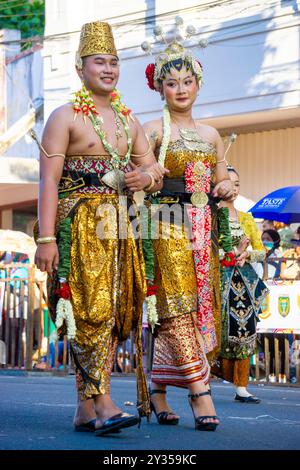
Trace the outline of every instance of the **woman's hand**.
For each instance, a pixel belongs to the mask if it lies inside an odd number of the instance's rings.
[[[249,255],[250,254],[246,251],[245,251],[239,255],[236,259],[236,265],[240,267],[243,267]]]
[[[38,269],[43,272],[46,271],[50,276],[54,270],[58,270],[59,258],[58,248],[56,242],[49,243],[39,244],[36,251],[35,256],[35,263]]]
[[[151,173],[156,183],[161,182],[165,174],[169,173],[169,171],[157,163],[146,167],[139,167],[130,161],[126,168],[125,175],[125,183],[130,191],[134,192],[142,190],[150,184],[152,180],[149,174]]]
[[[226,201],[231,200],[234,196],[234,192],[233,185],[231,181],[232,180],[224,180],[218,183],[217,183],[212,192],[212,197],[217,197],[221,199]]]
[[[245,237],[242,237],[237,248],[237,252],[239,255],[246,251],[246,250],[250,243],[250,239],[248,237],[244,236]]]
[[[164,177],[166,175],[170,172],[169,170],[165,168],[157,162],[154,163],[146,168],[147,172],[151,173],[153,176],[156,182],[160,182]]]

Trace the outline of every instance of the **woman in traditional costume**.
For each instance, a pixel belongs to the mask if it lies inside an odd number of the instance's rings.
[[[220,253],[222,282],[222,331],[220,361],[221,370],[220,375],[226,380],[234,384],[236,388],[235,400],[245,403],[260,403],[260,399],[250,394],[247,389],[250,367],[250,358],[255,352],[257,340],[256,327],[262,303],[268,292],[266,285],[258,276],[251,263],[259,262],[264,260],[266,252],[262,243],[259,230],[251,214],[237,211],[234,206],[234,202],[240,191],[239,175],[233,167],[228,167],[229,174],[234,186],[234,197],[232,201],[221,202],[219,211]]]
[[[159,424],[173,425],[178,423],[179,416],[173,413],[166,401],[166,386],[171,385],[189,389],[189,400],[194,416],[196,430],[214,431],[219,423],[211,397],[209,382],[210,368],[206,354],[213,358],[219,350],[220,316],[218,240],[215,198],[231,198],[232,186],[227,172],[222,141],[218,133],[214,128],[202,124],[192,117],[192,108],[202,82],[202,66],[179,42],[174,41],[156,59],[155,64],[149,64],[146,70],[149,88],[159,92],[166,103],[163,113],[163,118],[146,123],[144,127],[159,163],[169,170],[163,189],[156,197],[151,198],[151,212],[163,211],[170,206],[180,211],[179,222],[171,219],[160,223],[160,236],[153,241],[155,275],[147,274],[150,290],[150,300],[156,294],[158,319],[151,318],[152,326],[156,323],[153,361],[150,392],[152,409],[155,413]],[[182,225],[184,219],[189,226],[188,234]],[[146,264],[152,258],[145,249]]]

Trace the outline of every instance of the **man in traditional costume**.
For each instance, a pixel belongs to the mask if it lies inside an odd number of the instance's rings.
[[[73,101],[55,110],[47,121],[41,145],[38,248],[35,256],[38,268],[49,273],[49,306],[61,333],[67,330],[76,371],[78,402],[74,423],[76,431],[91,431],[100,436],[137,424],[138,418],[121,411],[110,398],[110,376],[118,342],[126,339],[131,330],[135,329],[138,385],[138,405],[140,414],[149,414],[148,396],[142,365],[141,331],[142,307],[145,291],[145,277],[140,240],[135,239],[127,209],[130,205],[132,218],[133,192],[143,189],[150,192],[160,189],[164,170],[159,168],[141,126],[121,100],[115,87],[119,77],[119,63],[111,28],[107,23],[97,21],[83,25],[76,60],[76,70],[84,85]],[[151,167],[151,171],[144,170]]]

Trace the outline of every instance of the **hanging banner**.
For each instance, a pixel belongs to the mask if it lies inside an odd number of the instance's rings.
[[[269,295],[267,296],[262,305],[262,311],[259,317],[260,320],[257,324],[257,333],[289,333],[300,334],[300,281],[265,281],[270,291]]]

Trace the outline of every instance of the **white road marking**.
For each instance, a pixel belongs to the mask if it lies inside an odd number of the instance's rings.
[[[229,416],[228,419],[232,419],[247,420],[261,420],[266,418],[270,418],[275,421],[279,421],[280,422],[281,420],[270,415],[258,415],[260,416],[253,417],[249,417]]]
[[[247,388],[258,391],[269,391],[281,393],[291,393],[293,394],[300,393],[300,388],[294,389],[296,390],[292,390],[287,387],[283,387],[279,388],[276,386],[272,387],[262,386],[264,387],[258,386],[251,386],[251,385]],[[210,384],[212,385],[212,389],[216,390],[220,388],[229,389],[231,388],[233,392],[235,391],[233,386],[228,385],[214,384]]]
[[[45,403],[34,403],[32,404],[36,406],[40,406],[57,407],[69,407],[76,408],[76,405],[72,404],[63,404],[59,403],[55,404]]]
[[[234,416],[230,416],[224,419],[229,419],[253,421],[259,421],[264,422],[269,421],[274,421],[275,423],[279,423],[279,422],[284,425],[299,425],[300,427],[300,421],[294,421],[286,419],[281,420],[270,415],[260,415],[256,417],[246,417]]]

